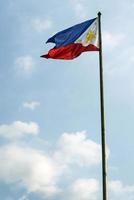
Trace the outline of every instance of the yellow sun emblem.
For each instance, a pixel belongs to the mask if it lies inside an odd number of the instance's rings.
[[[92,31],[91,31],[87,33],[86,38],[86,43],[88,43],[92,42],[92,40],[96,38],[96,36],[94,32]]]

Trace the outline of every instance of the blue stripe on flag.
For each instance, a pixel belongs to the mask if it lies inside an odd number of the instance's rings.
[[[75,42],[87,29],[96,19],[96,18],[89,20],[79,24],[73,26],[69,28],[59,32],[50,38],[48,40],[46,43],[54,43],[56,44],[55,48],[57,48],[65,46]]]

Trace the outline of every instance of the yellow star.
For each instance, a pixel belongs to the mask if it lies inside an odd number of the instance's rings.
[[[94,32],[91,31],[87,33],[86,39],[86,43],[90,43],[92,40],[96,38],[96,36]]]

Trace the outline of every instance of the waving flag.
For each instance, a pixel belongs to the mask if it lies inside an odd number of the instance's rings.
[[[55,47],[48,52],[48,54],[40,56],[46,58],[59,59],[70,60],[75,58],[79,56],[82,52],[93,51],[99,51],[98,31],[98,18],[94,18],[94,19],[89,20],[71,27],[56,34],[50,38],[48,40],[46,43],[55,43]]]

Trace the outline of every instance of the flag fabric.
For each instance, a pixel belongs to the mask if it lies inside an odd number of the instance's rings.
[[[70,60],[75,58],[79,56],[82,52],[93,51],[99,51],[98,31],[98,18],[94,18],[94,19],[89,20],[71,27],[56,34],[50,38],[48,39],[46,43],[55,43],[55,47],[51,49],[48,53],[49,54],[47,54],[40,56],[46,58],[59,59]]]

